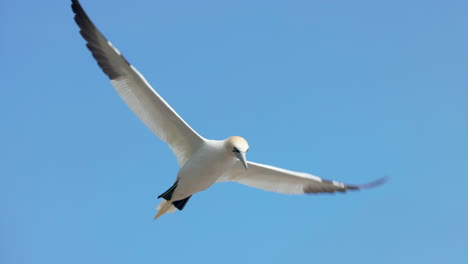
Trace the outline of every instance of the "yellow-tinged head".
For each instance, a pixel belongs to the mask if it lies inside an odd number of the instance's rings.
[[[247,142],[244,138],[237,136],[232,136],[225,140],[225,146],[226,150],[230,153],[233,153],[241,162],[246,169],[247,169],[246,153],[249,149],[249,146]]]

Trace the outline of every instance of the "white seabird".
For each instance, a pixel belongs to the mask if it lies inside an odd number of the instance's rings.
[[[77,0],[72,0],[72,9],[75,14],[74,18],[80,29],[80,33],[87,42],[87,46],[103,71],[110,79],[113,86],[125,102],[146,126],[163,141],[167,143],[175,155],[181,168],[172,187],[158,197],[164,199],[157,208],[155,219],[164,214],[183,209],[191,196],[208,188],[216,182],[233,181],[264,190],[288,194],[329,193],[363,189],[379,185],[385,182],[385,177],[364,185],[351,185],[325,179],[306,173],[292,171],[252,162],[246,160],[246,152],[250,149],[247,141],[243,137],[234,136],[224,140],[209,140],[202,137],[195,131],[177,114],[149,84],[146,80],[99,31],[87,15]]]

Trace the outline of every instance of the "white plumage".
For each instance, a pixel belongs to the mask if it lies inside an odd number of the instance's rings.
[[[181,168],[178,173],[176,181],[172,187],[160,196],[164,199],[157,208],[158,212],[155,219],[161,215],[183,209],[191,195],[204,190],[217,182],[228,181],[233,181],[253,187],[270,191],[289,194],[322,193],[342,192],[370,187],[383,183],[384,179],[363,185],[350,185],[328,180],[306,173],[296,172],[247,161],[246,156],[249,146],[246,140],[236,136],[223,140],[208,140],[202,137],[189,126],[159,95],[144,78],[98,30],[86,14],[77,0],[72,0],[72,8],[75,13],[75,20],[80,28],[80,33],[87,42],[87,46],[103,71],[110,79],[113,86],[128,106],[151,131],[170,146],[176,157]]]

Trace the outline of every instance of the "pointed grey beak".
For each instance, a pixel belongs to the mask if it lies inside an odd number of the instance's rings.
[[[235,152],[236,157],[239,159],[245,168],[246,170],[248,166],[247,164],[246,157],[246,153],[244,152]]]

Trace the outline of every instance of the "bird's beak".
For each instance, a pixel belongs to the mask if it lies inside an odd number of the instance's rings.
[[[246,170],[248,166],[247,164],[246,157],[246,153],[244,152],[235,152],[236,157],[239,159],[245,168]]]

